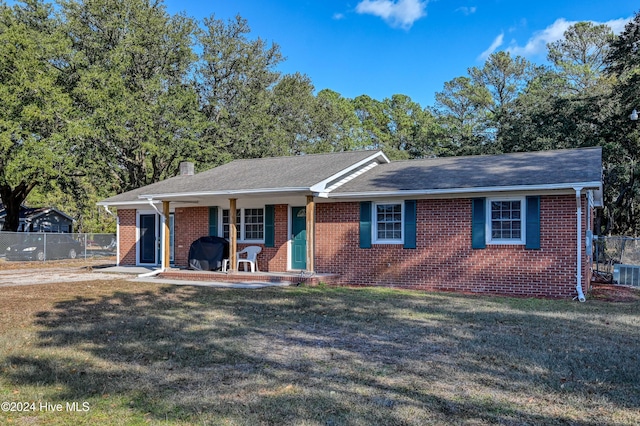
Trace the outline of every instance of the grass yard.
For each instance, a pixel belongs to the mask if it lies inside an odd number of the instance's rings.
[[[113,281],[0,288],[0,402],[24,403],[21,411],[0,411],[0,424],[56,425],[135,424],[188,425],[322,425],[525,424],[614,425],[640,424],[640,303],[578,302],[480,297],[376,289],[292,288],[251,291],[147,284]]]

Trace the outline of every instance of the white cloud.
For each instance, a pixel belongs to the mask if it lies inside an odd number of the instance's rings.
[[[556,41],[562,38],[565,31],[576,22],[567,21],[563,18],[561,18],[556,20],[553,24],[541,31],[536,31],[524,46],[512,45],[506,50],[514,55],[518,55],[527,57],[536,55],[546,51],[546,44]]]
[[[461,12],[465,15],[467,15],[467,16],[475,13],[477,9],[477,7],[473,6],[471,7],[460,7],[455,11],[459,11]]]
[[[480,60],[485,60],[502,45],[504,37],[504,33],[500,33],[494,40],[490,47],[480,54],[478,58]]]
[[[408,29],[412,26],[414,22],[426,15],[426,7],[429,0],[361,0],[356,7],[356,12],[360,14],[369,14],[380,17],[392,26]]]
[[[336,20],[340,20],[345,19],[345,15],[342,13],[336,13],[333,15],[333,19]]]
[[[564,32],[571,26],[580,21],[568,21],[561,17],[548,27],[541,31],[535,32],[531,38],[527,42],[524,46],[520,46],[513,42],[511,46],[506,50],[514,55],[518,55],[526,57],[531,57],[546,52],[546,44],[560,40],[563,36]],[[605,22],[588,21],[596,25],[606,24],[611,27],[614,33],[619,34],[624,28],[624,26],[633,18],[629,17]]]
[[[619,34],[623,32],[626,25],[627,24],[634,18],[632,17],[628,17],[630,18],[622,18],[605,22],[605,24],[606,24],[611,27],[613,31],[616,35]]]

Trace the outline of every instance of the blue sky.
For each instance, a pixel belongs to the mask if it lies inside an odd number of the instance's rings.
[[[286,60],[279,68],[284,73],[300,72],[309,76],[317,90],[328,88],[350,98],[365,94],[380,100],[397,93],[406,94],[424,107],[433,105],[435,92],[442,90],[445,82],[467,74],[468,67],[481,66],[492,51],[507,50],[537,63],[544,63],[546,59],[546,43],[557,40],[568,26],[579,21],[607,22],[618,33],[640,8],[640,3],[627,0],[433,0],[203,0],[193,1],[165,0],[169,13],[182,12],[199,19],[214,14],[219,19],[229,19],[238,14],[247,19],[253,35],[278,44]]]

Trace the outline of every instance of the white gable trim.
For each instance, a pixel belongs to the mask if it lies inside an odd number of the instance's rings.
[[[339,181],[330,186],[323,191],[313,191],[317,192],[317,196],[323,198],[327,198],[329,193],[350,181],[363,174],[375,167],[380,163],[373,162],[368,165],[345,177]]]
[[[332,191],[352,179],[369,170],[380,163],[390,163],[391,161],[381,150],[373,155],[364,159],[341,171],[310,187],[310,190],[315,193],[324,194]],[[332,185],[327,188],[327,185],[335,181],[339,181]]]

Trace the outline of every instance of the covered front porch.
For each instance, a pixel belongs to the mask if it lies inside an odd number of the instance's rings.
[[[249,246],[259,246],[261,251],[258,255],[257,271],[249,275],[257,276],[258,271],[281,274],[284,280],[295,281],[299,275],[313,275],[315,271],[315,224],[316,204],[313,194],[299,192],[295,194],[241,194],[237,197],[206,196],[194,197],[168,197],[169,199],[153,199],[148,202],[155,205],[159,225],[157,266],[161,271],[172,274],[184,272],[189,266],[189,250],[192,243],[202,236],[216,236],[228,240],[228,263],[225,278],[239,273],[236,261],[238,252]]]

